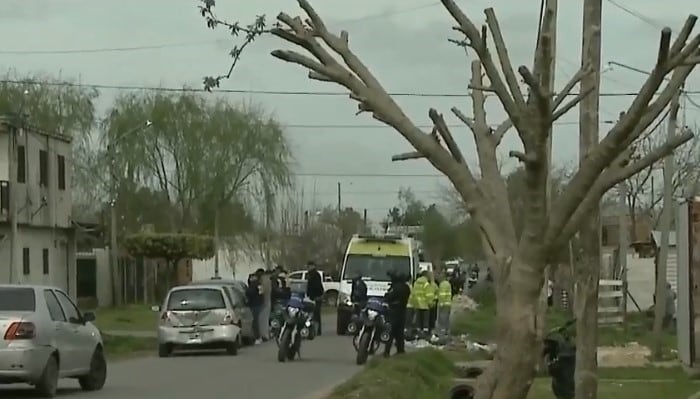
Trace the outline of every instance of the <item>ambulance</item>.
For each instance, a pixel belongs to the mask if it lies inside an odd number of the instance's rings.
[[[410,277],[411,282],[415,279],[419,269],[419,257],[417,245],[412,238],[399,235],[354,235],[348,243],[340,276],[340,282],[337,312],[337,335],[343,335],[347,334],[347,327],[353,314],[353,305],[350,299],[353,279],[360,275],[367,285],[368,297],[383,297],[390,287],[390,274],[399,274]]]

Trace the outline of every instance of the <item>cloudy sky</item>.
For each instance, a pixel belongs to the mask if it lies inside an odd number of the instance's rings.
[[[0,1],[1,68],[74,77],[88,84],[176,87],[200,87],[202,76],[224,73],[229,64],[228,52],[234,44],[223,30],[209,31],[197,11],[197,0],[4,0]],[[393,164],[389,161],[392,154],[409,150],[408,144],[396,133],[365,115],[354,116],[356,104],[344,96],[244,94],[229,94],[232,101],[255,101],[288,126],[287,132],[294,146],[300,183],[306,188],[306,198],[311,198],[314,191],[317,204],[335,204],[337,182],[342,183],[342,205],[368,209],[370,217],[378,220],[394,202],[399,187],[410,187],[426,202],[437,202],[446,180],[434,176],[435,172],[424,160]],[[436,0],[357,0],[350,2],[335,0],[313,1],[330,28],[349,30],[352,49],[368,64],[390,92],[429,93],[458,93],[466,90],[468,64],[463,52],[446,41],[456,37],[448,14]],[[617,0],[604,2],[603,62],[613,61],[648,70],[654,61],[659,31],[665,24],[678,30],[688,13],[700,13],[698,0]],[[266,37],[252,46],[230,80],[224,82],[222,88],[256,91],[339,91],[332,85],[309,81],[301,68],[271,58],[269,51],[286,46],[278,40]],[[483,20],[482,8],[493,6],[497,11],[515,63],[530,65],[537,24],[539,0],[457,0],[478,24]],[[557,79],[560,88],[578,68],[581,44],[581,1],[560,1]],[[222,17],[250,22],[256,14],[276,15],[280,10],[299,15],[295,0],[268,0],[264,1],[218,0],[217,13]],[[458,122],[448,115],[451,105],[469,109],[466,98],[403,96],[397,99],[417,125],[428,124],[427,110],[430,106],[443,110],[452,125]],[[573,112],[562,119],[555,132],[554,156],[557,163],[570,163],[577,158],[577,114]],[[602,93],[635,93],[645,76],[615,67],[603,74]],[[609,96],[601,100],[601,119],[603,129],[631,101],[630,96]],[[474,147],[466,128],[454,128],[468,155]],[[103,89],[100,104],[104,110],[118,91]],[[693,124],[700,115],[700,109],[687,106],[687,124]],[[686,89],[700,91],[700,75],[696,72]],[[496,104],[491,109],[491,123],[499,123],[503,116]],[[514,134],[508,136],[504,151],[516,144]],[[142,46],[152,48],[140,50],[122,50]],[[408,174],[414,177],[374,176]],[[692,98],[700,103],[700,94]]]

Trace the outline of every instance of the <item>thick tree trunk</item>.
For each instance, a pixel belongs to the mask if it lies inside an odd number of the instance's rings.
[[[514,259],[507,276],[495,276],[498,294],[497,315],[498,322],[497,351],[491,366],[479,380],[475,399],[526,399],[536,374],[536,367],[541,356],[541,344],[537,332],[537,319],[544,267]]]
[[[575,303],[576,327],[576,395],[576,399],[593,399],[597,397],[598,382],[597,377],[597,357],[598,335],[597,331],[598,321],[598,298],[600,271],[600,261],[599,252],[584,248],[584,256],[577,268],[576,273]]]

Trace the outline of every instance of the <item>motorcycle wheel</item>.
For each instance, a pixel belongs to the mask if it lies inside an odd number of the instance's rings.
[[[291,339],[292,330],[286,327],[283,332],[280,336],[278,343],[278,353],[277,358],[279,362],[285,362],[289,355],[289,346]]]
[[[359,339],[358,347],[356,359],[356,365],[362,365],[366,363],[369,355],[371,334],[367,332],[364,332]]]
[[[295,342],[292,346],[292,347],[287,350],[287,360],[292,361],[293,361],[297,354],[299,353],[301,345],[302,337],[297,334]]]

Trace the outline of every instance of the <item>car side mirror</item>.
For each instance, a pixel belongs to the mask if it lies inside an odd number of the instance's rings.
[[[155,312],[159,312],[161,311],[161,307],[157,305],[155,305],[151,307],[151,311]]]
[[[95,321],[96,317],[95,313],[91,312],[84,312],[82,318],[84,323],[85,322],[91,322]]]

